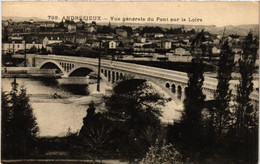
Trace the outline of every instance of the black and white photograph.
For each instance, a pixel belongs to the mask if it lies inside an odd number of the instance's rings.
[[[1,154],[1,163],[6,164],[175,164],[259,164],[259,158],[259,1],[150,1],[60,1],[2,1],[1,6]]]

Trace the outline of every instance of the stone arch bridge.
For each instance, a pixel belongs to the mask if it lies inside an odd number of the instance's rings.
[[[153,83],[159,87],[165,92],[174,100],[176,104],[182,104],[184,97],[184,91],[187,86],[188,78],[187,73],[176,71],[164,69],[141,65],[123,62],[107,60],[101,59],[101,68],[100,77],[110,85],[119,80],[125,75],[129,75],[137,79],[143,79],[149,81]],[[54,65],[59,68],[64,77],[70,77],[74,76],[75,72],[81,69],[86,69],[78,72],[77,76],[86,76],[87,69],[98,73],[98,59],[92,58],[66,56],[50,55],[28,55],[27,60],[28,66],[42,68],[49,64]],[[216,90],[217,84],[217,79],[212,78],[205,76],[203,91],[206,96],[206,100],[210,100],[214,98],[214,94]],[[258,102],[258,94],[252,94],[250,98]],[[230,82],[230,87],[235,93],[235,82]]]

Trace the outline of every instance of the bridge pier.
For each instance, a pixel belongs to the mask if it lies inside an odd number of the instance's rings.
[[[113,91],[112,87],[108,87],[106,88],[105,89],[105,96],[109,96],[108,97],[112,95],[112,91]]]

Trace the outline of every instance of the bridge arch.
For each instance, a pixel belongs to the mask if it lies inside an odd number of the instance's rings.
[[[183,86],[179,85],[178,84],[177,91],[182,91],[182,87]]]
[[[115,73],[116,72],[112,71],[112,83],[116,82],[115,81]]]
[[[157,79],[151,78],[147,76],[137,75],[129,74],[131,78],[132,77],[134,79],[146,80],[146,81],[150,82],[159,88],[165,93],[166,93],[165,97],[169,97],[173,98],[174,97],[173,94],[166,85],[167,85],[168,83],[170,88],[170,84],[168,81],[166,84],[159,81]]]
[[[184,90],[185,93],[187,89],[187,88],[185,85]]]
[[[108,79],[108,82],[112,81],[111,80],[111,72],[112,71],[108,70],[108,77],[107,75]]]
[[[165,85],[166,88],[170,88],[170,84],[167,82]]]
[[[124,79],[123,78],[123,73],[121,72],[119,76],[120,80]]]
[[[61,65],[57,62],[53,60],[47,60],[42,63],[41,64],[38,68],[41,69],[46,65],[48,64],[52,64],[56,66],[62,73],[62,74],[66,76],[67,74]]]
[[[116,81],[120,80],[119,79],[119,74],[120,73],[116,72]]]
[[[92,72],[94,72],[94,71],[88,68],[84,67],[81,67],[74,70],[75,71],[70,72],[69,77],[74,76],[82,76],[86,77],[88,75]]]
[[[106,78],[107,76],[107,70],[105,68],[104,75]]]
[[[97,75],[98,73],[98,69],[96,67],[88,65],[83,65],[85,66],[76,66],[70,70],[67,74],[68,77],[72,75],[74,74],[72,73],[76,73],[74,72],[81,69],[85,69],[95,72]],[[108,80],[104,75],[104,74],[100,72],[100,78],[106,81],[107,83],[108,81]]]
[[[136,74],[128,73],[123,72],[122,75],[125,75],[126,77],[130,76],[128,77],[135,79],[145,80],[152,83],[153,85],[157,87],[158,91],[161,90],[161,93],[164,93],[166,99],[167,98],[171,98],[172,102],[173,100],[176,105],[182,105],[182,101],[183,95],[184,94],[180,93],[176,95],[176,92],[174,94],[172,91],[171,84],[174,84],[176,86],[176,90],[177,92],[177,84],[176,84],[173,82],[168,81],[164,82],[163,80],[158,79],[147,76],[144,76],[140,74]],[[180,87],[183,87],[181,86],[183,85],[179,84]],[[166,87],[169,86],[168,88]]]

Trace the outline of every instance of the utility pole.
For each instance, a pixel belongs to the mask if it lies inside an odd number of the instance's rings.
[[[25,67],[27,67],[27,63],[26,50],[26,36],[24,36],[24,47],[25,45],[24,50],[24,55],[25,63]]]
[[[101,60],[101,42],[102,42],[100,38],[99,47],[99,51],[98,64],[98,73],[97,86],[97,91],[100,92],[100,74]]]
[[[13,56],[15,53],[15,49],[14,51],[15,47],[15,42],[13,40],[12,44],[13,42],[12,47],[13,45]]]
[[[221,40],[221,44],[223,45],[225,43],[223,43],[226,30],[226,26],[225,25],[224,29]]]

